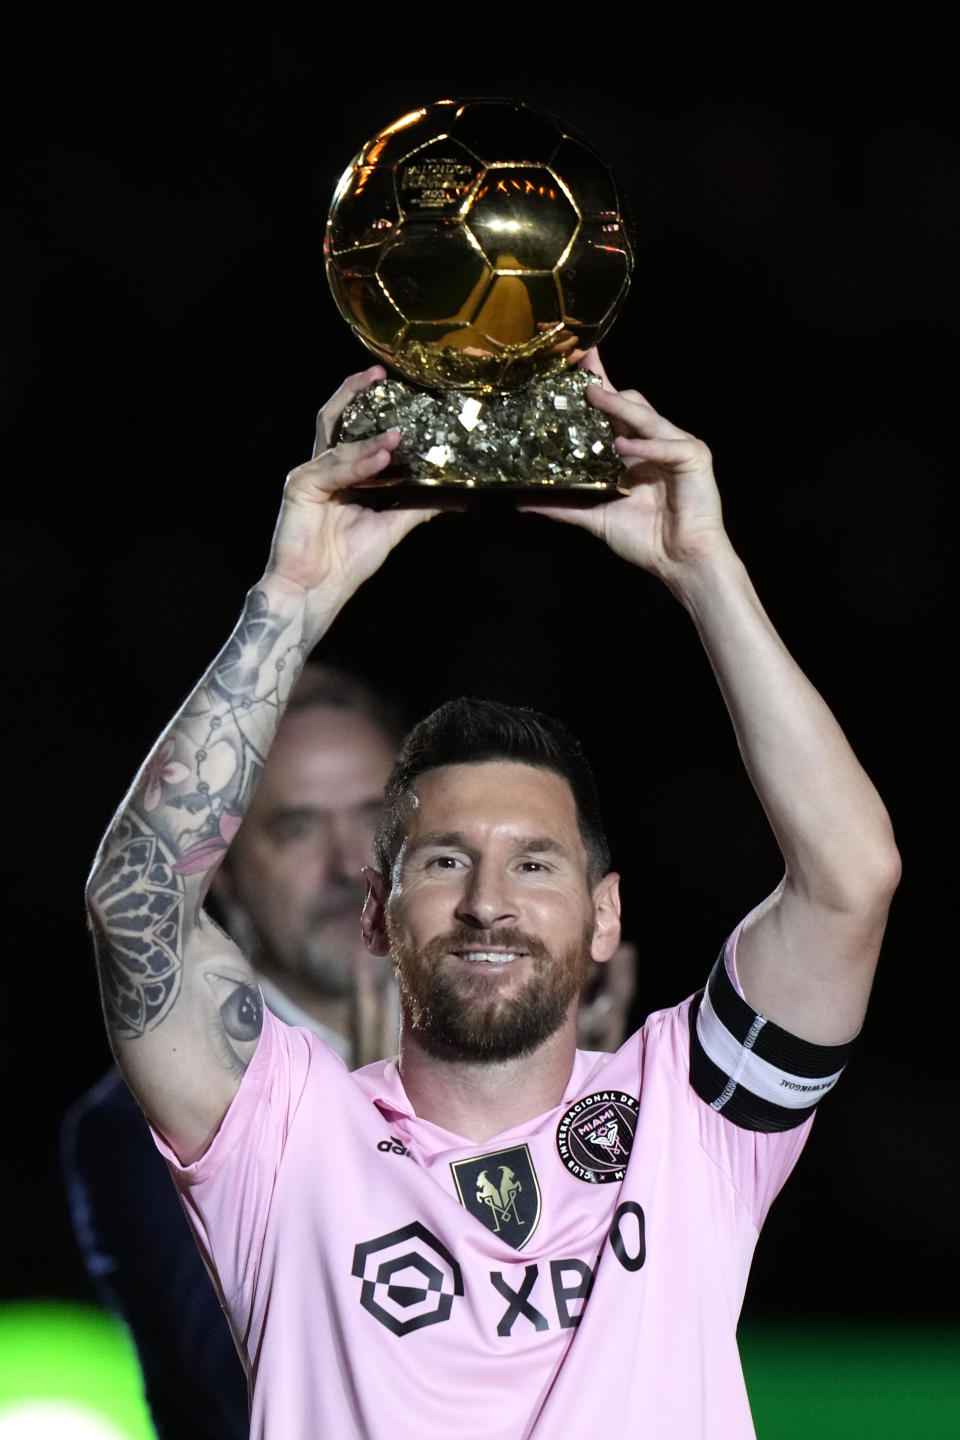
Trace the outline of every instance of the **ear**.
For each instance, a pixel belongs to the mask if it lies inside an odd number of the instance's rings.
[[[389,886],[375,869],[366,865],[362,871],[366,885],[366,894],[362,911],[361,922],[362,935],[367,948],[373,955],[384,958],[389,955],[389,942],[387,937],[385,916],[387,900],[389,895]]]
[[[594,888],[593,895],[595,915],[593,936],[590,953],[593,960],[603,962],[609,960],[618,949],[621,937],[621,907],[619,889],[619,875],[611,871]]]

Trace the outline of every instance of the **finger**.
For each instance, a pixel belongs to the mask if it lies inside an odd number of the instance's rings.
[[[387,526],[392,546],[397,544],[415,528],[434,519],[447,511],[450,507],[438,506],[429,508],[398,508],[387,511],[380,512],[380,517]]]
[[[693,438],[657,412],[649,402],[637,392],[611,392],[596,386],[589,386],[586,391],[589,400],[612,418],[643,437]]]
[[[596,347],[591,347],[584,355],[580,363],[581,367],[601,379],[603,388],[614,393],[615,388],[610,381]]]
[[[362,372],[358,372],[347,377],[334,394],[327,400],[318,413],[316,423],[316,432],[313,456],[315,458],[332,446],[337,424],[344,410],[354,397],[375,382],[386,378],[386,371],[383,366],[375,365]]]
[[[613,390],[601,389],[597,387],[590,387],[587,393],[592,394],[596,397],[603,397],[601,404],[602,409],[608,407],[602,402],[613,398],[617,398],[629,404],[641,407],[650,411],[655,415],[659,414],[650,401],[636,389]]]
[[[601,536],[603,532],[603,520],[600,512],[605,509],[605,505],[578,506],[573,504],[567,504],[558,506],[524,502],[517,505],[518,513],[537,515],[547,519],[573,525],[584,529],[597,536]]]
[[[701,440],[681,433],[678,437],[669,436],[633,437],[622,435],[617,437],[614,443],[618,454],[626,461],[635,461],[666,466],[675,473],[701,471],[712,467],[712,457],[709,449]]]
[[[285,498],[293,500],[326,496],[349,487],[378,474],[388,465],[400,440],[400,431],[393,430],[359,441],[340,444],[332,449],[326,449],[315,458],[291,471],[287,478]]]

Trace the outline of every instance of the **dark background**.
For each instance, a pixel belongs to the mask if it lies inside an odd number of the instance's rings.
[[[244,593],[261,572],[284,473],[308,454],[315,409],[346,373],[369,363],[336,314],[321,272],[322,223],[338,173],[369,134],[411,108],[444,95],[507,94],[549,107],[589,135],[615,166],[637,223],[640,261],[628,303],[604,348],[607,370],[713,446],[730,532],[783,636],[836,711],[893,812],[906,866],[864,1039],[762,1237],[745,1311],[930,1318],[955,1313],[956,963],[953,952],[951,632],[946,616],[954,591],[955,391],[947,371],[956,349],[956,140],[946,39],[915,7],[890,30],[848,15],[823,24],[780,10],[767,29],[697,10],[540,12],[525,21],[477,8],[340,12],[284,3],[158,11],[89,2],[35,5],[7,39],[6,269],[0,323],[8,571],[6,792],[10,857],[6,903],[7,1297],[88,1295],[61,1203],[55,1148],[62,1110],[108,1063],[81,905],[82,883],[99,836],[147,748],[232,626]],[[327,653],[395,690],[414,715],[462,690],[527,701],[563,714],[594,754],[626,897],[626,931],[641,947],[640,1015],[699,986],[726,932],[779,878],[779,863],[689,621],[664,591],[580,532],[500,513],[444,519],[415,533],[335,624]]]

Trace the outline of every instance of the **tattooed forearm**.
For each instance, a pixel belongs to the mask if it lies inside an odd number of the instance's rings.
[[[263,592],[253,590],[235,632],[144,767],[130,800],[169,851],[178,874],[193,874],[210,868],[221,858],[249,802],[277,724],[305,657],[300,618],[272,614]]]
[[[183,881],[173,869],[154,836],[144,832],[133,816],[127,815],[117,822],[114,847],[98,868],[91,883],[91,913],[95,915],[104,1002],[109,1029],[119,1037],[134,1038],[162,1019],[178,994],[181,973],[184,891]]]
[[[237,630],[147,760],[105,840],[87,892],[96,937],[107,1023],[116,1039],[132,1039],[164,1021],[181,991],[185,940],[196,920],[208,875],[224,855],[248,805],[280,717],[305,657],[301,613],[294,604],[283,614],[271,610],[263,591],[251,591]],[[238,1033],[253,1012],[252,1001],[232,1012],[233,999],[217,998],[224,1034],[239,1046],[231,1063],[238,1062],[245,1043],[257,1037]]]

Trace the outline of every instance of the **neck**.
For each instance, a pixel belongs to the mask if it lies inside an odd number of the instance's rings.
[[[489,1061],[443,1056],[425,1047],[405,1015],[401,1027],[400,1074],[408,1098],[417,1116],[472,1141],[483,1141],[544,1113],[559,1104],[570,1077],[576,1046],[575,1014],[570,1014],[561,1029],[533,1051],[509,1060]]]

